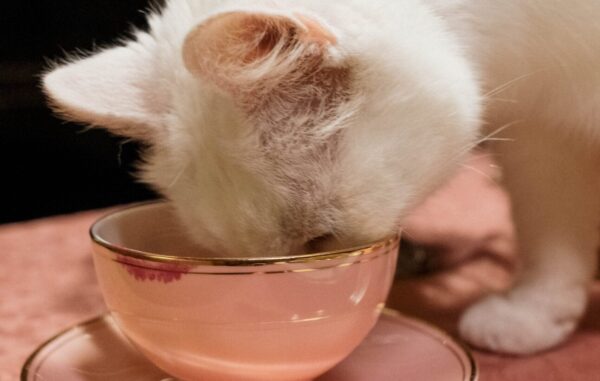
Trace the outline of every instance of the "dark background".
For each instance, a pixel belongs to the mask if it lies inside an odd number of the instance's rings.
[[[101,207],[156,197],[150,190],[135,181],[132,174],[136,160],[143,147],[108,134],[101,130],[89,130],[80,125],[64,122],[52,115],[39,88],[39,76],[51,61],[63,59],[67,52],[86,51],[113,43],[119,38],[127,36],[132,27],[146,28],[144,12],[151,5],[160,7],[160,1],[138,0],[104,0],[100,1],[64,0],[2,1],[0,7],[0,223],[23,220],[45,216]]]

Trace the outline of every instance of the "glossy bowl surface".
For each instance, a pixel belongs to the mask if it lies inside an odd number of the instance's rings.
[[[97,221],[91,228],[95,268],[105,301],[118,326],[143,354],[164,371],[182,380],[225,381],[300,381],[313,379],[342,361],[366,336],[377,321],[392,283],[399,239],[394,237],[366,246],[342,251],[273,258],[205,258],[182,234],[167,203],[148,203],[120,210]]]

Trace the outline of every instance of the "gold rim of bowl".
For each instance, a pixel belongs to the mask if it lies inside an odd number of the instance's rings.
[[[199,257],[162,254],[133,249],[109,242],[100,236],[96,231],[100,224],[111,218],[134,209],[155,206],[167,203],[164,201],[151,201],[136,204],[119,209],[102,216],[93,223],[89,230],[90,237],[94,243],[103,247],[114,253],[141,260],[164,263],[174,263],[203,266],[261,266],[266,265],[307,263],[346,258],[357,258],[369,255],[383,248],[395,245],[400,239],[400,234],[398,233],[372,243],[334,251],[286,256],[262,257]]]

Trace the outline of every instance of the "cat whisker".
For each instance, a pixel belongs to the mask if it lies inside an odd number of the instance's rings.
[[[492,175],[481,170],[475,167],[465,164],[460,164],[461,167],[474,172],[482,176],[491,181],[496,182],[497,179]]]
[[[481,143],[492,141],[499,141],[512,142],[516,140],[512,138],[511,138],[488,138],[484,140]]]
[[[484,99],[489,99],[494,96],[501,93],[515,84],[520,81],[530,77],[544,70],[545,69],[542,69],[534,71],[519,76],[502,84],[491,90],[487,93],[483,95]]]
[[[523,120],[519,119],[508,123],[498,128],[492,132],[470,144],[461,150],[456,157],[459,158],[466,153],[481,144],[488,141],[514,141],[514,139],[508,138],[496,138],[495,136],[501,133],[507,129],[523,121]]]
[[[167,189],[171,189],[179,180],[187,168],[187,164],[186,166],[184,166],[179,170],[171,181],[167,186]]]

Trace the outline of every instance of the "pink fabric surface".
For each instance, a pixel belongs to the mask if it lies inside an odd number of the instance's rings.
[[[0,381],[12,381],[17,380],[22,365],[29,354],[41,343],[65,328],[92,317],[105,310],[95,278],[87,232],[89,226],[102,212],[95,211],[85,213],[51,218],[23,223],[0,226]]]
[[[518,262],[515,251],[507,197],[495,181],[499,175],[488,157],[483,154],[476,156],[450,183],[431,198],[406,221],[406,235],[421,244],[437,249],[439,271],[426,276],[400,281],[395,284],[388,305],[402,311],[426,319],[453,333],[460,311],[486,292],[507,288]],[[88,234],[89,225],[104,211],[94,211],[67,216],[61,216],[23,223],[0,226],[0,381],[16,380],[25,359],[41,343],[61,330],[104,311],[92,264]],[[592,301],[584,323],[569,341],[557,349],[533,357],[515,358],[475,351],[481,374],[480,381],[544,381],[567,380],[590,381],[600,378],[600,285],[596,284],[592,291]]]

